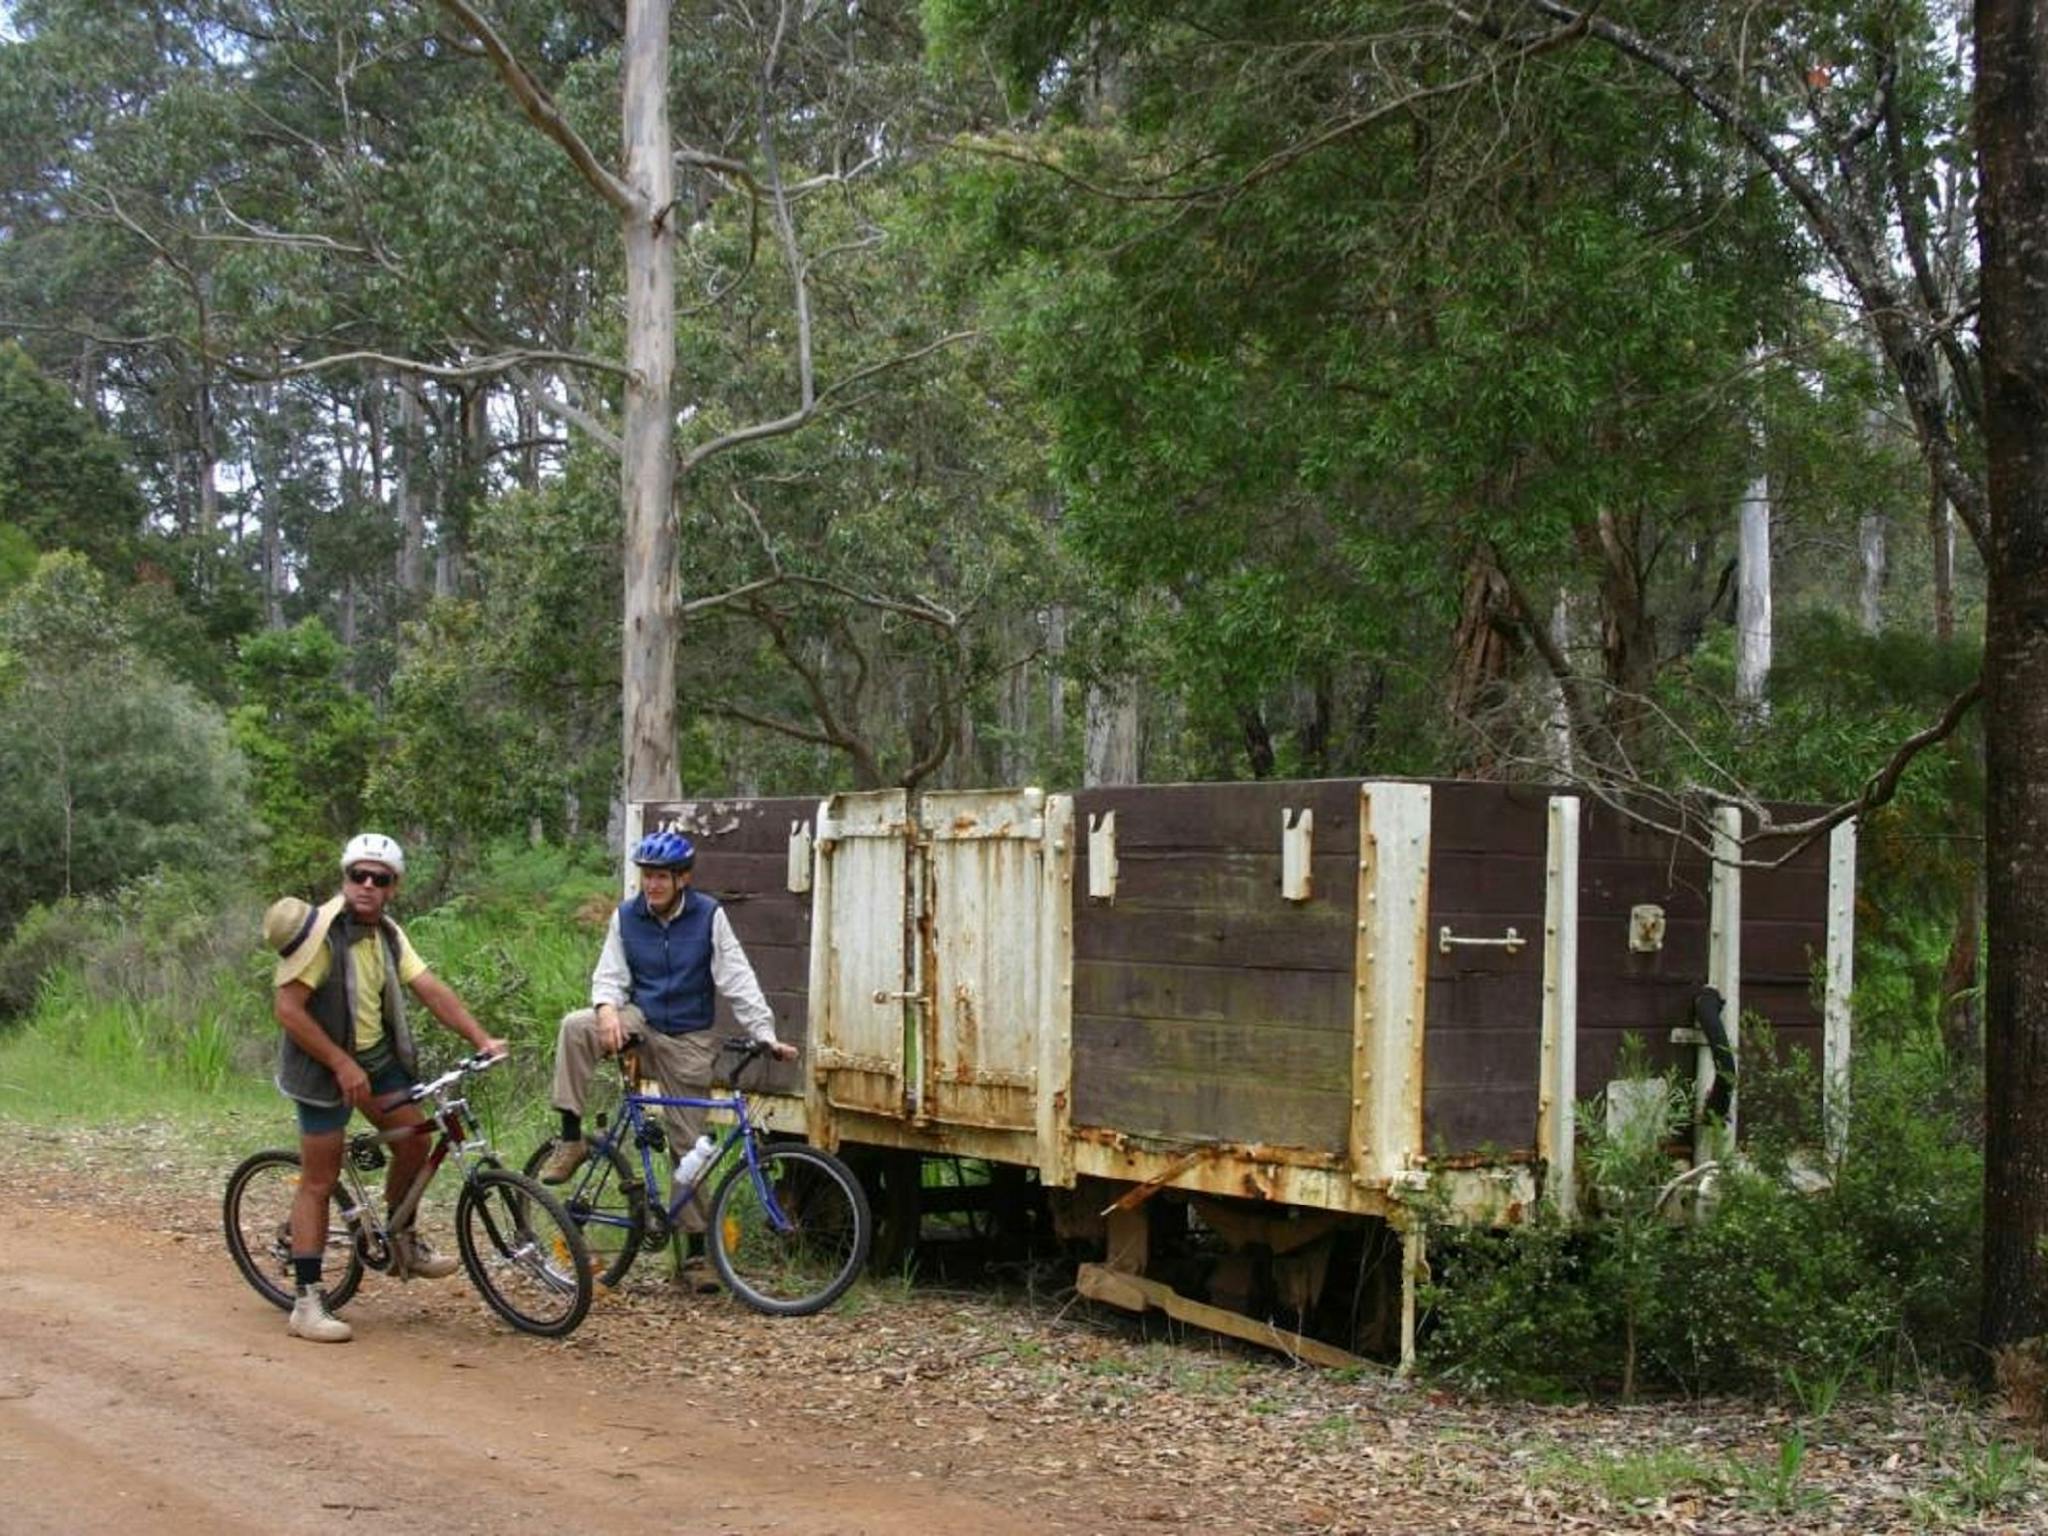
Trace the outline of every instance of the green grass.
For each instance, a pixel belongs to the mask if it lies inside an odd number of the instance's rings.
[[[288,1103],[270,1086],[280,1034],[271,1014],[270,959],[256,935],[260,896],[156,884],[79,920],[86,928],[68,962],[44,978],[28,1016],[0,1027],[0,1121],[41,1128],[170,1121],[191,1125],[202,1136],[223,1122],[234,1126],[244,1147],[290,1142],[295,1133]],[[558,1019],[583,1003],[617,885],[600,859],[563,850],[511,848],[494,855],[472,885],[426,913],[394,909],[421,954],[487,1028],[512,1042],[513,1060],[480,1082],[472,1099],[494,1144],[515,1164],[547,1131],[546,1097]],[[426,1071],[453,1060],[467,1048],[416,1005],[411,1010]]]
[[[1687,1451],[1661,1448],[1650,1451],[1612,1454],[1575,1455],[1559,1450],[1536,1468],[1536,1481],[1543,1486],[1590,1490],[1617,1504],[1651,1503],[1688,1488],[1717,1488],[1722,1481],[1708,1464]]]

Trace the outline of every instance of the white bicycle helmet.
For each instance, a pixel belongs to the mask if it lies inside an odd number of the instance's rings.
[[[384,864],[401,877],[405,871],[404,853],[396,840],[383,834],[364,832],[350,839],[342,852],[341,867],[345,870],[359,861],[370,861]]]

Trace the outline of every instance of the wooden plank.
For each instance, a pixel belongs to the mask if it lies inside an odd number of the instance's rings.
[[[1285,1084],[1219,1081],[1213,1074],[1174,1072],[1124,1062],[1074,1085],[1073,1122],[1130,1134],[1174,1140],[1216,1140],[1247,1145],[1287,1146],[1322,1152],[1339,1152],[1350,1101],[1344,1092]]]
[[[1186,1298],[1159,1281],[1121,1273],[1098,1264],[1083,1264],[1077,1269],[1076,1288],[1084,1296],[1136,1312],[1155,1306],[1175,1319],[1281,1352],[1298,1360],[1335,1369],[1365,1368],[1372,1363],[1344,1350],[1233,1311]]]
[[[1172,851],[1119,848],[1117,888],[1114,898],[1090,898],[1083,883],[1076,908],[1082,912],[1110,911],[1141,902],[1154,910],[1174,907],[1223,910],[1258,909],[1293,910],[1304,904],[1286,900],[1280,894],[1282,862],[1277,835],[1272,850]],[[1355,901],[1354,858],[1348,854],[1318,850],[1311,859],[1312,903],[1335,906],[1349,913]]]
[[[1083,962],[1074,967],[1073,1008],[1077,1014],[1117,1014],[1226,1022],[1260,1017],[1341,1030],[1350,1028],[1351,984],[1348,975],[1329,970],[1251,971],[1142,962]]]
[[[1542,786],[1464,781],[1433,781],[1431,838],[1433,873],[1447,862],[1468,855],[1483,858],[1531,856],[1541,861],[1547,838],[1547,810],[1552,790]]]
[[[1161,849],[1180,851],[1248,849],[1279,851],[1282,809],[1313,809],[1315,851],[1355,855],[1357,840],[1357,780],[1319,780],[1220,784],[1113,786],[1080,790],[1074,796],[1081,866],[1085,870],[1085,832],[1093,818],[1115,810],[1119,859],[1130,850]]]
[[[1353,924],[1349,914],[1328,904],[1312,903],[1298,910],[1196,912],[1178,909],[1158,909],[1120,901],[1115,908],[1076,914],[1074,940],[1075,961],[1162,963],[1270,970],[1298,969],[1349,972],[1352,962]]]
[[[1349,1032],[1340,1026],[1256,1016],[1227,1020],[1090,1014],[1076,1011],[1077,1061],[1079,1071],[1103,1070],[1120,1063],[1135,1063],[1158,1071],[1223,1074],[1240,1081],[1296,1085],[1326,1084],[1333,1091],[1343,1090],[1348,1062]],[[1079,1050],[1079,1036],[1087,1036],[1087,1052]]]

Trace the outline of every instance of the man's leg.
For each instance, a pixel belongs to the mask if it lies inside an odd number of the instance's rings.
[[[386,1144],[390,1155],[386,1185],[387,1218],[393,1243],[405,1246],[406,1271],[412,1278],[439,1279],[453,1274],[461,1265],[453,1253],[438,1253],[416,1232],[416,1210],[408,1213],[402,1225],[397,1219],[398,1210],[411,1191],[430,1154],[432,1135],[421,1131],[396,1138]],[[426,1125],[426,1117],[417,1105],[408,1103],[364,1112],[382,1132]]]
[[[680,1036],[664,1036],[649,1030],[646,1047],[665,1096],[707,1096],[711,1086],[717,1044],[710,1029]],[[664,1120],[675,1156],[682,1157],[706,1129],[708,1110],[678,1107],[664,1110]],[[709,1203],[707,1187],[701,1182],[678,1216],[688,1256],[701,1256]],[[706,1283],[716,1288],[706,1273]]]
[[[543,1184],[565,1183],[581,1165],[588,1150],[582,1135],[581,1118],[591,1076],[606,1053],[600,1041],[595,1008],[586,1008],[566,1014],[560,1022],[550,1102],[562,1117],[562,1130],[554,1148],[538,1172]]]
[[[320,1277],[328,1234],[330,1196],[339,1178],[344,1135],[340,1128],[301,1131],[301,1176],[294,1198],[290,1219],[291,1247],[297,1295],[287,1328],[292,1335],[319,1342],[347,1342],[353,1335],[348,1324],[326,1313]],[[302,1108],[301,1118],[322,1126],[332,1119],[332,1113]],[[344,1106],[339,1111],[344,1126],[348,1112]]]

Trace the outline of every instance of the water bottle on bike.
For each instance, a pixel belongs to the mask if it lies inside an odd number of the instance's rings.
[[[702,1134],[677,1164],[673,1178],[673,1187],[678,1190],[689,1188],[704,1175],[717,1152],[717,1144],[709,1134]]]

